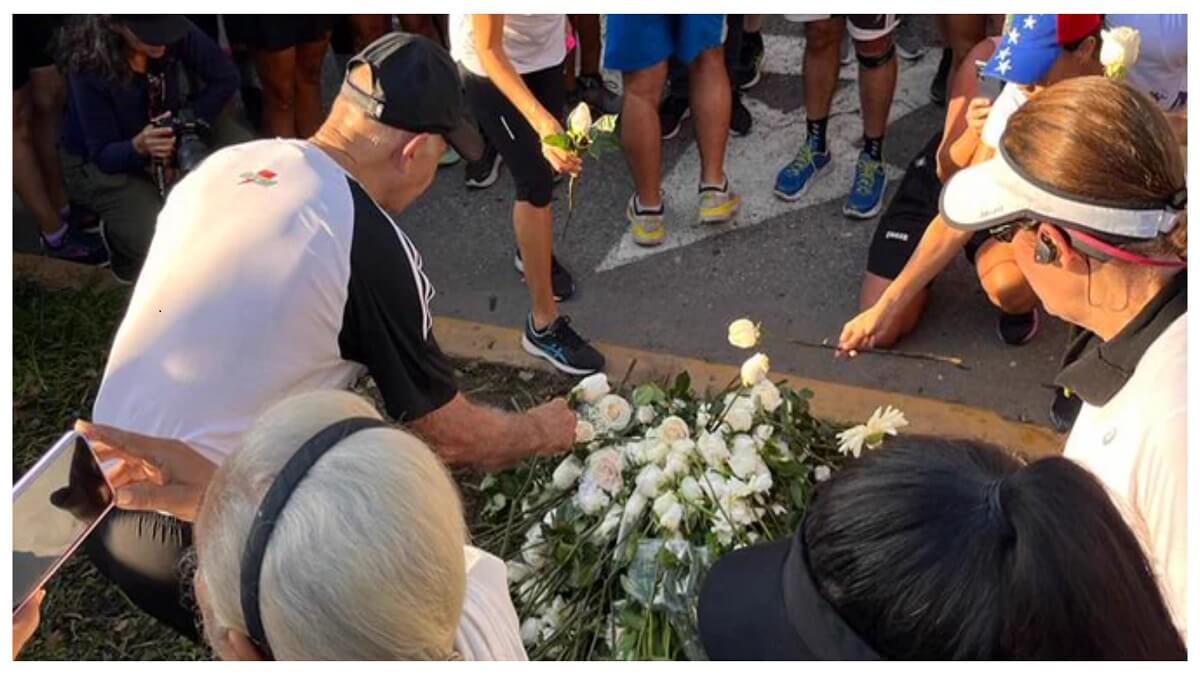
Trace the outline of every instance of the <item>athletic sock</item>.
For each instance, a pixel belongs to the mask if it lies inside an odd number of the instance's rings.
[[[875,161],[882,161],[882,153],[883,137],[872,138],[864,135],[863,139],[864,145],[862,151]]]
[[[57,248],[62,245],[63,241],[68,230],[68,224],[62,224],[60,228],[49,235],[43,234],[42,238],[46,245],[52,248]]]
[[[815,119],[809,118],[807,121],[807,142],[814,151],[820,153],[826,152],[826,133],[828,122],[828,117],[820,119]]]
[[[711,183],[701,182],[699,188],[699,192],[712,191],[727,191],[728,187],[728,180],[726,176],[720,183]]]
[[[635,194],[634,201],[634,207],[636,212],[642,214],[659,214],[663,213],[663,204],[661,203],[657,206],[652,208],[650,207],[646,207],[641,203],[639,198]]]

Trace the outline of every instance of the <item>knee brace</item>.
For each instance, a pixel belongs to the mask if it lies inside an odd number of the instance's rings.
[[[865,55],[856,50],[856,56],[861,68],[872,69],[887,65],[895,56],[895,45],[894,41],[883,54],[875,56]]]

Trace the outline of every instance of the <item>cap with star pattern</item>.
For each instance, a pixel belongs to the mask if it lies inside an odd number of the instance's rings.
[[[983,75],[1024,85],[1031,85],[1041,82],[1049,72],[1066,45],[1072,45],[1102,28],[1104,15],[1100,14],[1015,14],[1008,17],[997,50],[984,67]]]

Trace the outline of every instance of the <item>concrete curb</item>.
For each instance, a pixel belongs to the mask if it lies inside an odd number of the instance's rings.
[[[927,398],[807,378],[791,373],[771,373],[774,381],[787,380],[793,387],[810,389],[814,392],[813,413],[828,419],[856,423],[866,420],[877,406],[891,404],[902,410],[911,423],[908,432],[967,438],[993,443],[1030,458],[1061,454],[1064,437],[1045,427],[1008,420],[989,410]],[[520,330],[446,317],[435,318],[435,330],[440,345],[448,354],[524,368],[553,369],[545,361],[531,357],[520,348]],[[687,369],[696,388],[721,389],[739,373],[739,366],[719,363],[599,342],[597,347],[607,356],[610,377],[619,378],[635,363],[629,380],[635,383],[659,379]],[[14,276],[34,280],[49,288],[121,287],[107,270],[83,266],[34,255],[14,253]]]

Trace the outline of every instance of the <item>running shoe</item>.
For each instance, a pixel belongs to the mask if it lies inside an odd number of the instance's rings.
[[[843,208],[844,215],[857,219],[868,219],[877,215],[882,207],[887,180],[882,162],[873,159],[864,152],[860,154],[857,161],[851,191]]]
[[[460,162],[462,158],[454,148],[447,146],[445,151],[439,159],[438,168],[452,166]]]
[[[485,146],[484,154],[479,160],[468,162],[465,171],[465,183],[468,188],[477,189],[484,189],[493,185],[498,179],[502,162],[502,158],[495,148],[489,144]]]
[[[666,232],[662,206],[655,210],[643,210],[638,206],[636,195],[631,197],[627,206],[626,216],[631,228],[631,234],[635,243],[641,246],[648,247],[658,246],[665,240]]]
[[[728,222],[735,218],[740,206],[740,196],[732,191],[728,178],[727,177],[721,186],[702,185],[699,189],[699,221],[703,224],[720,224]]]
[[[522,347],[528,354],[548,360],[557,370],[574,375],[588,375],[602,370],[605,363],[604,356],[579,335],[570,325],[570,318],[566,316],[559,317],[541,332],[534,329],[532,314],[526,320],[522,341]]]
[[[43,251],[48,257],[88,265],[102,265],[109,262],[109,255],[104,243],[99,236],[87,233],[68,227],[59,241],[56,245],[51,245],[44,237],[40,237]]]
[[[574,295],[576,288],[571,274],[559,262],[552,254],[551,269],[552,291],[557,302],[562,302],[568,300]],[[525,269],[519,249],[514,256],[514,266],[524,279]]]
[[[1040,327],[1040,315],[1036,308],[1029,312],[1021,314],[1015,314],[999,313],[997,320],[997,331],[1000,338],[1006,345],[1019,346],[1026,344],[1036,335]]]
[[[765,62],[765,51],[763,39],[761,32],[744,34],[737,65],[734,73],[736,88],[742,91],[750,90],[760,82]]]
[[[667,97],[660,105],[659,113],[663,140],[674,138],[680,132],[683,121],[691,116],[689,104],[686,99]]]
[[[774,192],[777,197],[786,201],[796,201],[802,197],[813,182],[829,165],[832,159],[830,151],[816,152],[810,143],[806,141],[792,161],[780,170],[777,175]]]
[[[914,29],[907,20],[901,20],[894,32],[894,42],[897,55],[907,61],[917,61],[923,57],[925,49]]]
[[[749,134],[751,130],[753,122],[751,114],[744,104],[740,92],[736,90],[732,93],[732,108],[729,126],[731,134],[736,137],[743,137]]]

